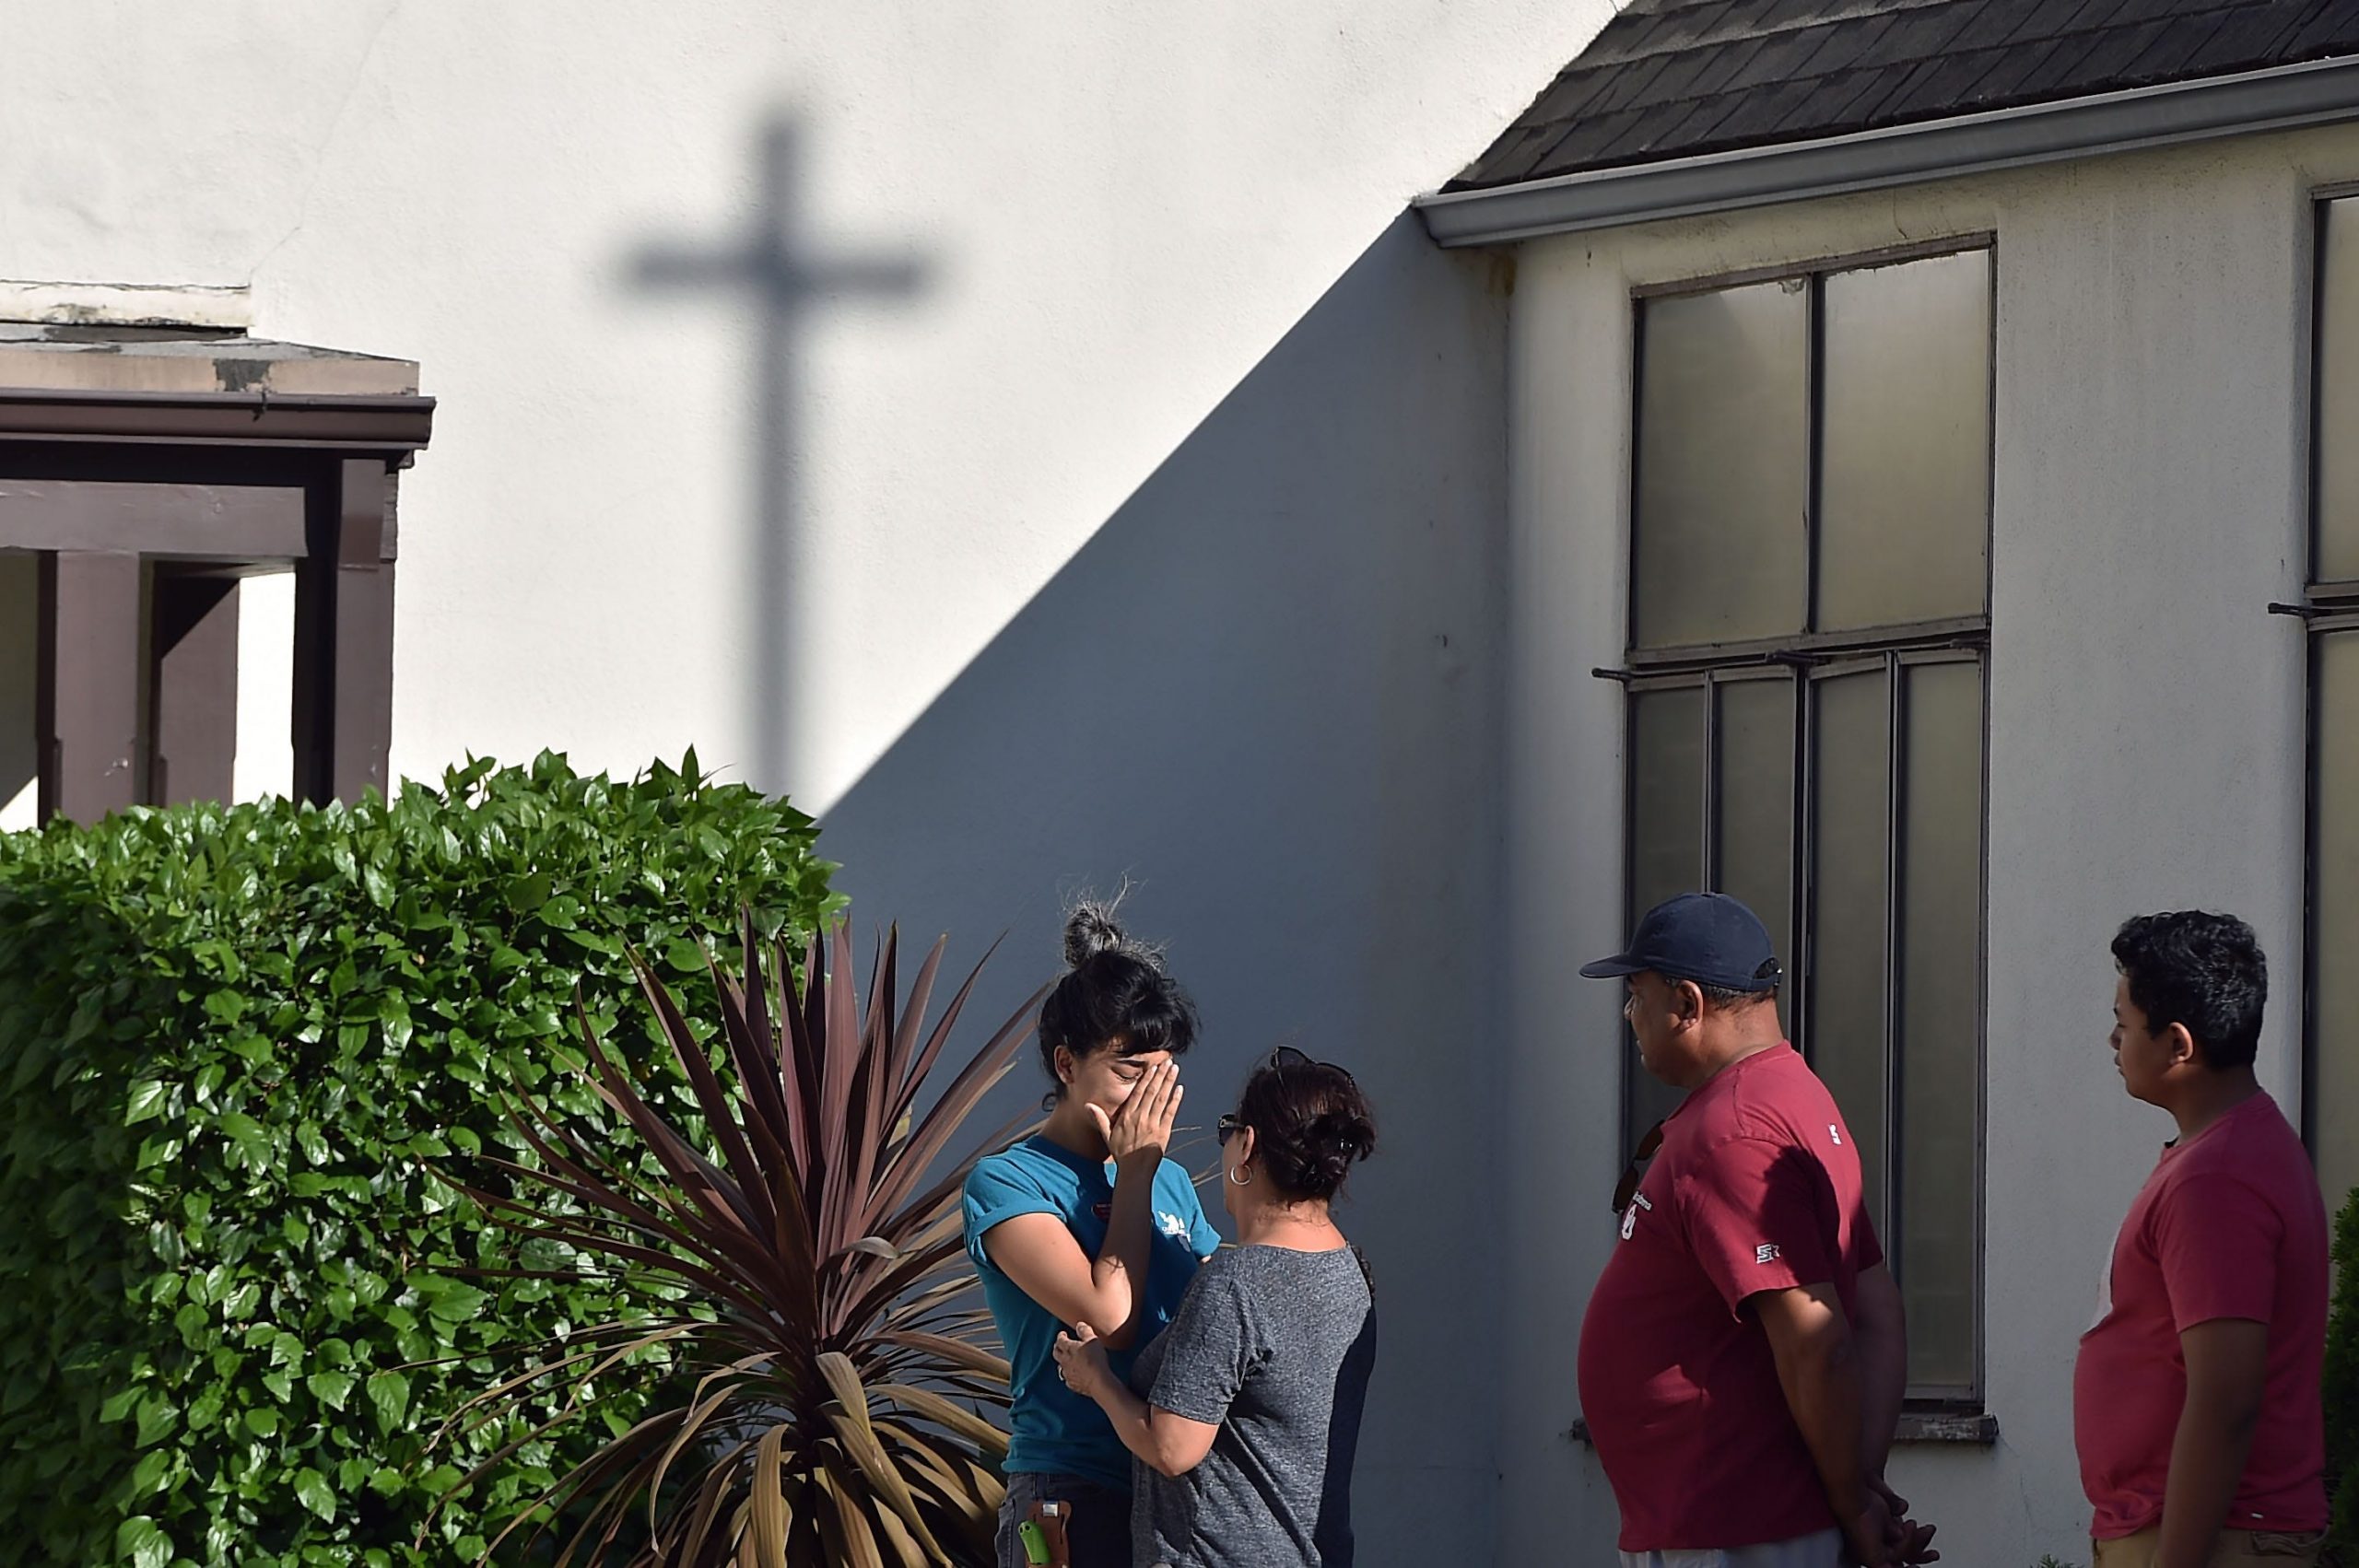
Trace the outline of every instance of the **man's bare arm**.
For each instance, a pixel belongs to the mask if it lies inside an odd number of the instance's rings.
[[[2247,1319],[2220,1319],[2189,1327],[2180,1337],[2187,1375],[2187,1392],[2173,1444],[2165,1492],[2157,1568],[2199,1568],[2210,1561],[2215,1539],[2225,1524],[2242,1475],[2265,1391],[2268,1345],[2267,1325]]]

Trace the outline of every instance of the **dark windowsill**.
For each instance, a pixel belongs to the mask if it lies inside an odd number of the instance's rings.
[[[1931,1410],[1903,1412],[1895,1441],[1905,1444],[1966,1445],[1989,1446],[1995,1444],[1999,1429],[1996,1416],[1985,1412]],[[1577,1418],[1564,1435],[1569,1440],[1586,1446],[1593,1446],[1586,1422]]]

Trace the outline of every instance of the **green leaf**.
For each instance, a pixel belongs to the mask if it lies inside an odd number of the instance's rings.
[[[344,1410],[356,1380],[349,1373],[328,1371],[311,1374],[306,1380],[306,1387],[314,1398],[339,1412]]]
[[[159,1441],[179,1424],[179,1414],[169,1400],[158,1394],[150,1396],[141,1402],[138,1412],[138,1423],[135,1445],[140,1448],[147,1448]]]
[[[115,1549],[118,1561],[127,1559],[134,1568],[167,1568],[174,1553],[171,1539],[154,1520],[145,1515],[135,1515],[123,1521],[117,1528]]]
[[[391,1433],[399,1428],[406,1413],[411,1395],[411,1385],[407,1376],[397,1371],[386,1370],[371,1375],[366,1382],[366,1393],[375,1411],[380,1430]]]
[[[241,1146],[266,1151],[269,1143],[268,1132],[256,1119],[243,1113],[232,1111],[220,1116],[217,1124],[224,1135]]]
[[[307,1119],[298,1124],[295,1134],[298,1145],[307,1161],[315,1166],[329,1164],[331,1153],[325,1136],[316,1123]]]
[[[169,1086],[157,1081],[142,1081],[133,1084],[129,1092],[124,1126],[135,1125],[163,1114],[169,1094]]]
[[[295,1480],[295,1492],[299,1500],[323,1521],[333,1521],[335,1515],[336,1497],[325,1477],[314,1469],[304,1467],[298,1471]]]
[[[440,1286],[428,1300],[428,1311],[432,1317],[446,1322],[463,1322],[475,1317],[488,1295],[483,1291],[461,1284],[448,1283]]]

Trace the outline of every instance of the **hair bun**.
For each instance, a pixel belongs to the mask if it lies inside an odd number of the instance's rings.
[[[1110,907],[1086,900],[1077,905],[1067,917],[1062,942],[1066,965],[1076,969],[1097,953],[1124,950],[1130,944],[1126,934],[1113,918]]]
[[[1339,1176],[1353,1163],[1367,1158],[1373,1150],[1376,1132],[1367,1117],[1347,1109],[1331,1110],[1314,1117],[1306,1130],[1309,1143]]]

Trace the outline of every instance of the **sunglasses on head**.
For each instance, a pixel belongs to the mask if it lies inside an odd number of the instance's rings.
[[[1660,1150],[1664,1140],[1664,1124],[1659,1120],[1640,1139],[1614,1189],[1612,1209],[1617,1216],[1630,1208],[1642,1180],[1644,1167]]]
[[[1291,1046],[1281,1046],[1273,1050],[1266,1063],[1271,1069],[1281,1072],[1304,1068],[1318,1069],[1332,1071],[1339,1075],[1348,1083],[1356,1084],[1356,1081],[1348,1071],[1333,1063],[1317,1060]]]
[[[1306,1068],[1325,1070],[1338,1074],[1348,1083],[1356,1085],[1356,1081],[1348,1071],[1330,1062],[1316,1060],[1295,1047],[1284,1046],[1274,1048],[1267,1059],[1266,1067],[1280,1073]],[[1240,1116],[1234,1112],[1222,1114],[1216,1120],[1216,1138],[1224,1147],[1245,1124]]]

